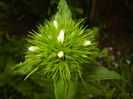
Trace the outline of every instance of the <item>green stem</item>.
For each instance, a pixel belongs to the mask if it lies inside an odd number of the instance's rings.
[[[76,92],[77,81],[68,81],[68,83],[63,80],[64,79],[60,79],[54,82],[55,91],[55,95],[56,99],[73,99],[74,96]]]

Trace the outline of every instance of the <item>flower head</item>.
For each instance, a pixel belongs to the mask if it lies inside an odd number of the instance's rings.
[[[58,20],[60,24],[62,24],[64,25],[60,25],[61,30],[52,27],[53,23],[53,21],[50,21],[49,24],[43,25],[45,26],[41,25],[38,29],[38,33],[34,32],[33,33],[30,37],[31,37],[28,41],[31,45],[35,45],[34,46],[30,46],[28,49],[29,52],[33,52],[32,53],[28,53],[27,52],[25,61],[21,64],[19,65],[26,66],[29,64],[31,65],[27,67],[24,68],[28,68],[23,72],[30,71],[32,72],[28,74],[30,74],[38,70],[39,71],[40,71],[46,76],[53,79],[57,79],[63,75],[63,77],[62,79],[66,80],[70,80],[72,76],[73,77],[79,75],[81,75],[81,64],[89,62],[93,60],[93,58],[100,56],[100,54],[97,49],[95,45],[96,44],[92,44],[93,42],[85,39],[89,39],[92,35],[90,31],[87,35],[87,33],[84,33],[84,30],[80,25],[82,21],[74,22],[76,21],[70,20],[66,21]],[[56,21],[54,21],[55,25],[56,27]],[[87,46],[90,45],[91,44],[91,46]],[[50,40],[49,38],[50,36]]]
[[[23,71],[31,71],[32,74],[34,70],[39,70],[43,72],[45,76],[47,76],[50,78],[57,79],[58,77],[63,75],[64,78],[63,79],[67,80],[69,79],[70,81],[71,77],[73,77],[77,75],[81,75],[81,63],[86,63],[90,61],[92,61],[92,59],[99,56],[100,55],[99,51],[97,55],[96,54],[98,50],[97,49],[95,45],[96,44],[92,44],[94,42],[92,42],[88,40],[85,41],[85,39],[89,39],[92,35],[90,31],[87,35],[87,33],[84,33],[84,29],[81,26],[80,28],[81,21],[76,22],[72,20],[65,21],[59,20],[58,20],[60,24],[64,24],[62,25],[60,25],[61,30],[57,29],[52,27],[53,23],[53,21],[50,21],[49,24],[43,25],[40,26],[38,31],[40,31],[38,33],[34,32],[33,33],[28,40],[31,45],[35,45],[28,48],[28,52],[29,51],[34,53],[28,53],[26,54],[26,58],[23,64],[19,64],[23,66],[26,64],[30,64],[30,66],[24,68],[29,68]],[[55,26],[57,26],[56,23],[56,21],[54,21]],[[93,46],[87,46],[91,44],[91,45]],[[50,40],[49,38],[50,36]],[[65,52],[65,56],[64,54]]]

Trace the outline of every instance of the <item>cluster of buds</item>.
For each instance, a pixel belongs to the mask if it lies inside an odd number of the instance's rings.
[[[65,39],[65,30],[63,29],[61,29],[57,38],[57,40],[61,43],[63,43]],[[63,58],[64,56],[64,51],[59,51],[57,55],[59,58]],[[32,46],[27,49],[30,51],[34,51],[38,49],[38,47],[34,46]],[[91,41],[87,40],[82,44],[85,46],[87,46],[91,44]],[[58,25],[57,21],[53,21],[53,23],[56,29],[58,28]]]

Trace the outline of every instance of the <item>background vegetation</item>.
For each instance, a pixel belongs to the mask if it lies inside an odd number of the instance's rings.
[[[98,46],[103,52],[107,54],[105,58],[98,60],[100,63],[108,68],[117,72],[123,77],[123,80],[99,81],[100,80],[94,81],[88,81],[89,89],[84,89],[81,83],[78,87],[77,91],[76,99],[115,99],[113,98],[120,99],[132,99],[133,95],[133,76],[132,78],[133,72],[133,36],[133,4],[132,0],[67,0],[73,14],[74,19],[82,18],[86,18],[85,23],[88,27],[95,27],[94,30],[99,32],[97,35],[97,39],[99,43]],[[27,45],[25,39],[27,36],[27,32],[32,30],[32,29],[36,30],[36,25],[44,22],[45,20],[50,18],[57,10],[57,5],[60,0],[1,0],[0,3],[0,99],[45,99],[53,99],[54,97],[53,87],[51,82],[43,79],[38,79],[35,74],[32,78],[30,78],[25,81],[23,76],[19,76],[12,72],[16,64],[23,60],[24,60],[25,51]]]

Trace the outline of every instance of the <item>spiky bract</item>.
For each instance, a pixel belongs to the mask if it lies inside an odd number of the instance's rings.
[[[94,40],[93,39],[94,33],[92,32],[87,33],[81,24],[82,21],[78,21],[76,22],[72,20],[66,20],[68,21],[60,20],[56,20],[57,24],[56,23],[57,26],[56,27],[54,23],[55,21],[53,20],[51,21],[46,21],[48,22],[44,24],[46,25],[40,25],[38,26],[38,30],[36,33],[35,31],[31,32],[30,33],[28,41],[31,45],[30,49],[32,48],[33,50],[28,50],[25,61],[23,63],[19,64],[20,68],[22,68],[24,72],[29,73],[28,77],[33,73],[37,71],[41,71],[45,76],[45,77],[49,77],[55,80],[59,78],[60,77],[64,79],[65,80],[69,80],[73,77],[81,76],[81,64],[85,62],[89,62],[93,60],[93,58],[98,55],[96,55],[97,49],[95,46]],[[59,35],[62,30],[64,31],[64,41],[62,42],[58,39]],[[59,52],[63,52],[63,56],[61,57],[58,56]],[[88,40],[91,42],[89,45],[85,45]]]

